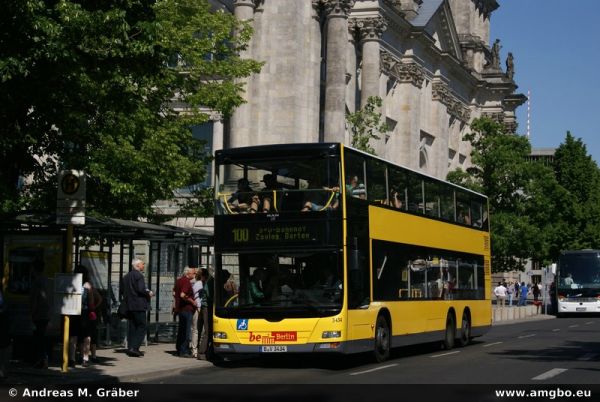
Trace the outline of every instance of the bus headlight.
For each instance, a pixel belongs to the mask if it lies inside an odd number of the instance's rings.
[[[340,338],[341,336],[341,331],[324,331],[322,334],[322,338],[326,339],[333,338]]]
[[[227,339],[227,334],[224,332],[213,332],[213,338],[216,339]]]

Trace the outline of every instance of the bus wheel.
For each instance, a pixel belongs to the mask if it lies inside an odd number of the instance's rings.
[[[375,344],[374,357],[377,362],[384,362],[389,358],[390,354],[390,345],[391,341],[389,325],[386,319],[383,315],[379,315],[376,322],[375,335]]]
[[[471,322],[470,318],[468,314],[464,313],[462,319],[461,327],[460,332],[460,336],[459,340],[460,346],[466,346],[470,343],[471,339]]]
[[[448,314],[446,325],[445,336],[443,343],[444,348],[448,350],[453,348],[455,343],[456,331],[456,326],[454,317],[452,314]]]

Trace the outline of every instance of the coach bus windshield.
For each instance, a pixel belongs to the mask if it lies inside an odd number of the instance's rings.
[[[339,192],[340,188],[339,159],[328,155],[300,156],[289,157],[274,155],[258,158],[245,158],[241,157],[229,158],[217,168],[216,196],[217,200],[217,214],[242,214],[261,213],[338,211],[340,206]]]
[[[595,297],[600,290],[600,252],[586,252],[584,253],[572,253],[561,255],[559,262],[559,278],[557,288],[561,293],[575,296],[580,294],[585,297]]]
[[[270,253],[242,254],[232,253],[220,255],[217,271],[217,280],[219,284],[215,293],[218,316],[243,318],[262,317],[270,318],[297,317],[321,317],[339,313],[343,300],[343,271],[338,252],[317,252],[280,254]]]

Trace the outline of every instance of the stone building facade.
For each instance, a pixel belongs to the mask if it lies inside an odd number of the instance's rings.
[[[490,16],[499,7],[496,0],[222,0],[212,3],[251,23],[255,34],[244,56],[266,62],[261,72],[246,82],[246,104],[237,109],[227,123],[215,118],[212,142],[214,149],[264,144],[312,142],[351,142],[345,119],[346,114],[364,106],[369,96],[380,96],[383,101],[381,112],[390,129],[373,146],[380,157],[441,178],[457,167],[468,167],[470,163],[470,144],[461,140],[473,118],[485,115],[503,123],[513,133],[516,129],[515,109],[527,99],[516,91],[512,54],[506,62],[507,72],[500,65],[500,41],[490,46]]]

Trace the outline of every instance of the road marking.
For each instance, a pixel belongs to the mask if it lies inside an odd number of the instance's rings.
[[[574,328],[580,326],[577,324],[573,324],[575,325],[570,325],[569,328]]]
[[[537,376],[532,378],[532,380],[545,380],[556,376],[568,370],[569,369],[555,368],[553,369],[548,371]]]
[[[586,354],[577,359],[579,361],[589,361],[595,359],[597,356],[597,354],[593,353],[589,353],[587,354]]]
[[[560,329],[553,329],[552,332],[556,332],[560,331]]]
[[[586,322],[585,325],[589,325],[594,324],[594,321],[589,321],[591,322]]]
[[[520,339],[532,337],[536,336],[536,334],[531,334],[527,335],[523,335],[518,337],[518,339]]]
[[[396,366],[399,364],[391,364],[389,365],[383,366],[374,368],[372,369],[359,372],[350,373],[350,375],[357,375],[364,374],[380,370]]]
[[[429,357],[434,358],[450,355],[460,353],[460,351],[452,351],[454,352],[449,352],[441,354],[431,356]]]
[[[504,342],[493,342],[495,343],[486,344],[481,347],[488,347],[493,346],[498,344],[502,344]]]

